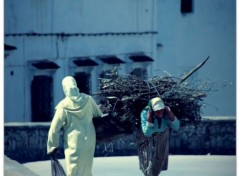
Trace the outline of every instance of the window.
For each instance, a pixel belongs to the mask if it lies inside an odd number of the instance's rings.
[[[52,120],[53,114],[53,78],[50,76],[40,75],[42,76],[34,76],[33,80],[31,84],[31,101],[32,117],[32,121],[35,122],[47,122]]]
[[[134,68],[134,69],[131,73],[131,75],[134,75],[140,78],[145,79],[147,78],[147,69],[145,68]]]
[[[132,62],[131,66],[132,70],[130,74],[133,75],[137,76],[138,77],[143,79],[147,79],[148,75],[148,71],[147,68],[153,61],[154,63],[154,59],[149,56],[148,56],[141,52],[133,54],[132,53],[129,57],[129,58]]]
[[[79,91],[87,94],[91,94],[91,74],[86,72],[76,72],[74,76],[75,79],[77,83],[77,85],[79,89]]]
[[[181,13],[185,14],[188,13],[192,13],[193,11],[193,2],[192,1],[194,0],[181,0]]]

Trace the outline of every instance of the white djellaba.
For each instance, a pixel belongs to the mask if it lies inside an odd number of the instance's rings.
[[[80,93],[74,78],[70,76],[66,76],[62,82],[63,90],[66,96],[62,101],[60,101],[56,107],[56,111],[51,124],[48,135],[47,148],[47,153],[49,154],[60,145],[59,144],[60,131],[63,126],[64,134],[64,149],[66,164],[66,168],[67,176],[92,176],[92,169],[94,153],[96,142],[96,135],[94,126],[91,118],[97,117],[101,117],[102,113],[101,111],[91,96],[83,93]]]

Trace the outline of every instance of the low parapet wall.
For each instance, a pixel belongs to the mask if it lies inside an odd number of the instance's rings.
[[[180,134],[172,135],[170,140],[171,152],[174,154],[201,154],[224,155],[236,155],[236,120],[232,118],[220,119],[222,118],[216,119],[212,118],[210,119],[204,119],[199,126],[195,128],[193,127],[187,127],[180,132]]]
[[[236,155],[236,119],[232,117],[213,117],[209,118],[204,118],[198,127],[187,127],[181,128],[179,132],[171,132],[170,139],[170,154],[203,154],[226,155]],[[46,146],[48,131],[51,123],[5,123],[4,128],[4,154],[10,158],[16,160],[21,163],[35,161],[46,160],[50,158],[46,153]],[[135,155],[137,154],[134,135],[130,135],[111,142],[96,146],[95,156],[118,156]],[[63,141],[60,139],[60,147],[59,158],[63,158]]]

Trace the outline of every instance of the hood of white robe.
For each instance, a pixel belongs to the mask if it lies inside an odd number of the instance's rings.
[[[55,107],[61,106],[65,108],[65,110],[74,112],[79,111],[85,106],[89,99],[89,95],[82,93],[79,92],[79,88],[77,86],[76,80],[71,76],[66,76],[62,81],[63,91],[66,97]]]

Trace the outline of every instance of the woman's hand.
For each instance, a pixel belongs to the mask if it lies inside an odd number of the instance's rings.
[[[151,111],[149,110],[147,113],[147,122],[149,125],[150,126],[154,126],[153,115]]]
[[[165,105],[165,109],[164,109],[167,114],[168,114],[170,121],[174,121],[175,118],[174,115],[171,110],[170,107],[166,106]]]

